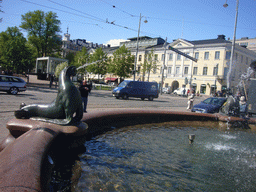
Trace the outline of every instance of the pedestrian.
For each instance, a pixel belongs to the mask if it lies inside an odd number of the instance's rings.
[[[185,97],[186,91],[185,87],[183,90],[183,97]]]
[[[50,83],[49,87],[51,88],[54,80],[54,75],[50,75]]]
[[[193,90],[192,89],[191,94],[188,98],[188,103],[187,110],[192,109],[193,105],[193,103],[195,95],[195,91]]]
[[[91,86],[87,84],[87,81],[85,80],[84,79],[82,83],[79,88],[79,89],[82,99],[84,106],[84,112],[87,113],[86,109],[87,109],[88,98],[88,94],[89,94],[91,90]]]
[[[245,97],[243,96],[240,97],[239,105],[239,109],[240,117],[242,118],[246,118],[247,112],[247,104],[245,100]]]

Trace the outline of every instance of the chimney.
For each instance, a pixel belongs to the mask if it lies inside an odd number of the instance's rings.
[[[216,39],[221,39],[225,40],[225,35],[218,35],[218,38]]]

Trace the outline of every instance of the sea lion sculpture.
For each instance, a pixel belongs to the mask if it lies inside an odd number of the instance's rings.
[[[82,119],[83,115],[83,108],[81,96],[79,91],[71,81],[70,76],[76,75],[76,67],[72,66],[68,66],[62,70],[59,79],[59,84],[58,93],[56,99],[52,103],[48,104],[34,104],[22,107],[20,110],[15,111],[16,118],[21,119],[26,119],[31,118],[31,119],[44,121],[61,125],[67,125],[76,124]],[[74,113],[76,115],[73,117]]]

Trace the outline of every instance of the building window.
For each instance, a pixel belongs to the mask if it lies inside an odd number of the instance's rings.
[[[200,91],[201,94],[205,94],[206,92],[206,85],[205,84],[201,84]]]
[[[184,69],[184,74],[188,74],[188,69],[190,68],[186,67]]]
[[[195,59],[197,59],[198,61],[199,57],[199,52],[195,52]]]
[[[217,66],[213,68],[213,76],[219,75],[218,74],[218,66]]]
[[[204,60],[209,60],[209,52],[205,52],[204,56]]]
[[[228,60],[229,60],[231,56],[231,53],[232,52],[228,51],[227,50],[225,59]]]
[[[168,74],[171,74],[172,68],[173,67],[168,67]]]
[[[164,61],[165,54],[162,54],[161,60]]]
[[[248,42],[243,42],[239,44],[241,45],[239,46],[243,46],[247,47],[248,46]]]
[[[203,67],[203,75],[207,75],[208,67]]]
[[[172,61],[173,59],[173,54],[169,54],[169,60]]]
[[[139,55],[139,61],[143,60],[142,59],[142,55]]]
[[[185,60],[189,60],[186,56],[185,59]],[[190,55],[190,53],[186,53],[184,54]]]
[[[193,75],[197,75],[198,67],[194,67],[193,71]]]
[[[219,60],[220,58],[220,51],[216,51],[215,54],[215,60]]]
[[[228,72],[229,68],[227,67],[225,67],[224,70],[224,79],[226,79]]]
[[[180,67],[176,67],[176,74],[180,74]]]
[[[177,56],[177,60],[181,60],[181,55],[179,53]]]
[[[139,76],[141,67],[142,66],[138,66],[138,70],[137,73]]]

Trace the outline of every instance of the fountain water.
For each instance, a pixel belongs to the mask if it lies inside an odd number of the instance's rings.
[[[255,139],[256,133],[249,130],[245,131],[237,130],[227,130],[222,128],[215,123],[190,122],[151,124],[125,127],[110,131],[102,135],[97,136],[85,143],[86,150],[83,154],[79,155],[79,161],[75,162],[76,170],[75,174],[80,171],[80,177],[75,180],[75,186],[70,183],[66,183],[66,190],[71,188],[75,191],[184,191],[231,191],[235,188],[239,191],[256,191],[256,162]],[[197,135],[197,139],[191,145],[187,143],[187,135]]]

